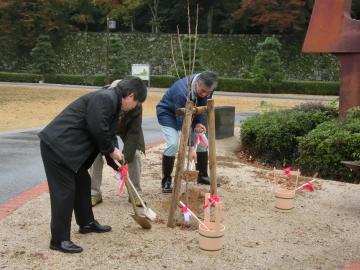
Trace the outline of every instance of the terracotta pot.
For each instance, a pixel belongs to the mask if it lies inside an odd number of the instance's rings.
[[[278,188],[275,192],[275,208],[281,211],[286,212],[287,212],[294,208],[294,204],[295,194],[294,190],[290,190],[282,188]]]

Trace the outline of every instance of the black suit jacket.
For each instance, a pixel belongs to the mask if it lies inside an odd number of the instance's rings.
[[[70,104],[39,133],[40,139],[46,143],[61,159],[64,164],[75,172],[89,160],[93,156],[100,152],[106,154],[113,152],[115,147],[118,147],[116,137],[118,119],[121,108],[121,101],[122,95],[117,87],[112,89],[102,89],[85,95],[79,98]]]

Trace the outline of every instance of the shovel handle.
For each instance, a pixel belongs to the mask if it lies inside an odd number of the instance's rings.
[[[125,179],[125,183],[130,199],[135,215],[138,216],[138,213],[137,208],[135,202],[135,198],[134,200],[133,194],[131,190],[131,188],[127,180],[129,179]]]
[[[208,230],[211,230],[195,215],[188,207],[187,209],[194,218],[203,226]],[[186,206],[185,207],[187,206],[181,201],[179,201],[179,202],[182,207]]]
[[[128,181],[132,189],[136,195],[144,209],[147,209],[147,207],[137,191],[130,178],[127,175],[127,183]]]

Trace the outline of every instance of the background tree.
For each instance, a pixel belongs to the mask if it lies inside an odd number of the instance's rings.
[[[37,41],[36,46],[32,49],[31,53],[32,61],[32,68],[34,73],[37,74],[42,74],[44,80],[44,75],[49,74],[51,74],[55,72],[55,55],[50,39],[48,35],[40,35]]]
[[[15,44],[13,50],[15,51],[17,56],[28,55],[30,51],[35,45],[37,39],[40,34],[48,34],[56,45],[63,38],[70,29],[69,19],[71,11],[71,0],[30,0],[26,1],[16,0],[2,0],[0,7],[0,30],[2,39]]]
[[[159,32],[160,24],[160,17],[158,16],[159,12],[159,0],[146,0],[146,2],[148,6],[151,13],[151,22],[150,20],[151,28],[151,32],[153,33],[157,33]]]
[[[243,19],[244,16],[250,21],[251,25],[257,27],[258,25],[261,29],[262,33],[296,33],[305,31],[311,12],[313,0],[241,0],[240,8],[233,13],[234,18],[239,19]]]
[[[118,8],[114,9],[112,13],[115,18],[121,18],[123,22],[125,25],[130,27],[130,31],[133,32],[135,31],[135,26],[134,22],[136,17],[136,15],[140,8],[141,8],[145,5],[145,1],[143,0],[124,0],[119,6]]]
[[[180,77],[183,77],[192,70],[192,68],[194,57],[195,35],[185,35],[181,41],[181,45],[182,49],[180,49],[180,45],[178,43],[178,48],[175,48],[176,55],[174,55],[178,72]],[[194,68],[193,72],[196,73],[202,72],[206,69],[201,59],[202,57],[201,48],[199,47],[199,43],[197,43],[195,54]],[[172,74],[177,77],[175,66],[172,66]],[[181,50],[183,55],[183,59],[182,60]],[[183,68],[185,63],[185,69]]]
[[[281,44],[276,37],[267,37],[264,42],[258,43],[259,52],[256,54],[255,59],[254,65],[250,74],[253,79],[258,82],[262,82],[267,84],[269,88],[269,92],[271,89],[271,82],[279,82],[283,80],[284,76],[282,65],[279,52],[281,48]]]
[[[130,73],[129,70],[129,62],[124,45],[118,37],[114,36],[110,38],[110,44],[109,65],[109,77],[113,80],[122,78]]]

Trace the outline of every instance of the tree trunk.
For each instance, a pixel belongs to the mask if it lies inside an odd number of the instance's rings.
[[[130,21],[130,27],[132,34],[134,31],[134,21],[133,16],[131,16]]]
[[[207,16],[207,34],[211,35],[212,34],[212,30],[213,16],[214,10],[213,6],[210,6],[209,9]]]

